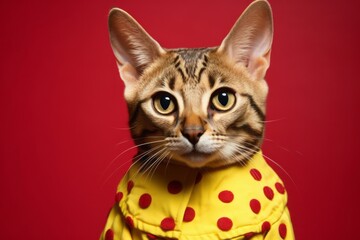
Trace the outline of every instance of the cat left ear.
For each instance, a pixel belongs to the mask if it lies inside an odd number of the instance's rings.
[[[253,79],[258,80],[264,79],[267,70],[270,64],[270,55],[273,36],[273,21],[271,8],[268,2],[263,0],[258,0],[249,5],[237,21],[218,49],[217,51],[224,54],[237,64],[240,64],[246,67]]]
[[[111,45],[118,64],[120,75],[125,84],[125,93],[131,89],[137,81],[139,77],[147,66],[151,63],[163,53],[165,52],[155,40],[142,28],[140,24],[127,13],[121,9],[115,8],[110,11],[108,20]]]

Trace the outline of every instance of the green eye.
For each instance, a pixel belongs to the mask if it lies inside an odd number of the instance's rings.
[[[175,111],[176,107],[176,104],[174,98],[171,94],[164,92],[158,92],[153,98],[153,104],[156,111],[163,115],[167,115],[170,114]]]
[[[229,89],[225,88],[222,88],[218,90],[212,95],[211,103],[213,108],[219,111],[225,111],[229,110],[234,106],[235,102],[236,99],[233,91]]]

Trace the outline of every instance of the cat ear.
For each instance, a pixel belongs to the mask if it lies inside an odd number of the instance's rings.
[[[252,3],[243,13],[237,21],[218,49],[218,52],[225,54],[237,64],[241,64],[247,68],[253,79],[258,80],[263,79],[270,64],[270,55],[273,36],[273,23],[271,7],[267,1],[261,0]]]
[[[157,42],[141,27],[139,23],[123,10],[114,7],[110,12],[108,21],[111,46],[115,55],[120,74],[121,77],[125,84],[125,89],[134,86],[145,68],[163,53],[165,52]]]

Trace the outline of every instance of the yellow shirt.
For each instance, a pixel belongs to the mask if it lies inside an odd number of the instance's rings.
[[[260,151],[252,157],[246,166],[234,165],[228,167],[213,169],[194,169],[179,165],[165,164],[158,166],[155,172],[141,172],[138,165],[133,166],[119,184],[116,196],[116,203],[110,213],[104,230],[100,238],[102,240],[121,240],[170,239],[190,240],[213,239],[269,239],[273,240],[280,239],[295,240],[287,204],[287,193],[281,180],[265,161]]]

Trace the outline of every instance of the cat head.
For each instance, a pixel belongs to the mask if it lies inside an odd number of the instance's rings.
[[[273,25],[271,8],[267,1],[260,0],[252,3],[242,14],[219,47],[195,49],[164,49],[127,13],[120,9],[111,9],[109,16],[109,28],[111,45],[116,58],[120,76],[125,84],[125,99],[128,105],[130,127],[133,138],[139,149],[137,158],[147,164],[155,164],[165,161],[185,164],[191,167],[217,167],[235,163],[245,164],[248,159],[259,150],[264,133],[265,105],[268,88],[264,78],[270,62],[270,54],[273,35]]]

